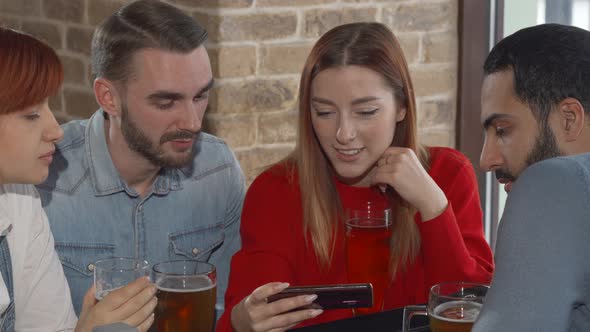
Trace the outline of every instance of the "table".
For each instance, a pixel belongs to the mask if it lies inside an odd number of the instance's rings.
[[[403,319],[403,308],[399,308],[374,314],[370,314],[321,324],[290,330],[294,332],[332,332],[350,331],[373,332],[401,332]],[[428,318],[424,316],[415,316],[412,321],[411,332],[429,332],[428,323]]]

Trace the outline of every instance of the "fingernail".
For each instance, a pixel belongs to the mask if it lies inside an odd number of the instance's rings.
[[[310,315],[312,318],[317,316],[323,313],[323,310],[321,309],[313,309],[310,313]]]
[[[317,300],[317,295],[313,294],[314,295],[308,295],[304,298],[306,302],[310,303],[314,301],[316,298]]]
[[[153,296],[154,295],[155,295],[157,291],[157,287],[154,285],[152,285],[151,288],[151,290],[150,290]]]
[[[152,312],[149,318],[150,321],[153,321],[155,318],[155,314],[153,313]]]
[[[282,283],[278,285],[278,288],[281,290],[285,289],[285,288],[289,287],[290,284],[288,283]]]
[[[382,193],[385,193],[387,188],[386,189],[386,185],[381,184],[380,183],[379,188]]]

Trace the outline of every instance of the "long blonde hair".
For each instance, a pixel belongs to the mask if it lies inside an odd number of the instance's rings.
[[[324,34],[316,43],[310,53],[305,64],[300,81],[299,102],[298,134],[295,151],[289,158],[292,171],[297,171],[301,190],[303,214],[304,234],[310,234],[315,252],[321,266],[329,267],[333,254],[336,232],[343,214],[342,205],[332,178],[333,170],[322,150],[312,127],[310,95],[312,81],[319,72],[328,68],[350,65],[363,66],[381,74],[384,80],[391,88],[397,103],[406,107],[405,119],[397,124],[392,146],[407,147],[415,151],[424,167],[428,170],[429,156],[426,150],[418,144],[417,139],[415,96],[406,61],[398,41],[390,30],[380,23],[353,23],[336,27]],[[395,276],[400,266],[402,269],[418,255],[420,247],[420,234],[414,221],[415,209],[394,192],[388,192],[388,201],[394,212],[394,219],[391,243],[392,255],[390,263],[391,278]]]

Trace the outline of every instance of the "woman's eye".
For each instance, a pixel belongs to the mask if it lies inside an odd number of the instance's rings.
[[[332,113],[334,113],[334,111],[329,109],[319,109],[315,108],[315,112],[316,116],[321,117],[326,116]]]
[[[368,110],[365,110],[357,111],[357,115],[358,114],[362,116],[371,116],[375,114],[379,110],[377,109],[372,109]]]
[[[27,120],[31,120],[32,121],[37,119],[40,118],[40,114],[38,113],[33,113],[25,115],[25,117]]]

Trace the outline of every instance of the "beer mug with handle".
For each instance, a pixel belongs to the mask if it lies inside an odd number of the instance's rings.
[[[157,332],[179,332],[183,331],[198,332],[212,332],[215,321],[216,287],[216,267],[209,263],[191,260],[176,260],[158,263],[153,266],[153,276],[157,289],[158,304],[155,310],[155,320],[154,325]]]
[[[431,332],[470,332],[479,313],[489,286],[484,284],[465,282],[448,282],[435,285],[431,289],[427,306],[406,306],[404,309],[404,315],[402,331],[404,332],[409,331],[411,318],[416,315],[428,315]]]

